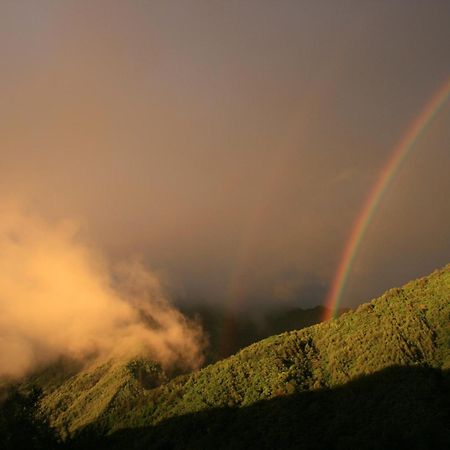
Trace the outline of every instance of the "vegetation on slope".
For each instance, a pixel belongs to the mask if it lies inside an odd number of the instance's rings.
[[[187,375],[179,376],[167,381],[163,372],[150,362],[135,360],[128,363],[113,361],[87,368],[56,387],[47,388],[41,401],[41,412],[64,438],[71,437],[83,447],[100,445],[98,436],[108,436],[102,442],[111,447],[128,441],[128,448],[134,441],[139,449],[150,444],[156,448],[210,448],[221,431],[219,448],[230,448],[263,431],[267,442],[281,441],[284,434],[291,435],[292,442],[309,442],[312,449],[319,442],[326,443],[331,448],[344,448],[357,435],[360,448],[379,448],[396,434],[401,444],[419,442],[426,423],[432,424],[436,442],[448,442],[449,431],[448,372],[450,364],[450,265],[429,276],[409,283],[402,288],[392,289],[379,298],[333,320],[301,330],[284,333],[251,345],[235,355]],[[369,447],[362,435],[363,431],[368,439],[380,438]],[[330,433],[339,433],[334,438],[340,445],[333,447]],[[353,420],[355,424],[355,430],[346,429]],[[316,422],[323,424],[324,438]],[[362,424],[364,420],[373,421],[372,426]],[[303,424],[291,430],[297,421]]]
[[[238,408],[213,408],[181,416],[176,416],[155,425],[122,429],[100,440],[88,434],[80,436],[77,443],[81,448],[136,449],[260,449],[324,449],[328,450],[369,449],[450,449],[450,373],[421,366],[403,367],[394,366],[367,376],[363,376],[335,388],[299,392],[292,395],[277,397]]]
[[[63,424],[72,432],[80,429],[89,422],[98,430],[108,433],[124,428],[142,427],[155,424],[170,418],[216,408],[230,408],[245,407],[261,401],[311,390],[335,388],[361,376],[372,374],[392,366],[409,366],[445,369],[450,367],[450,266],[427,277],[409,283],[402,288],[392,289],[379,298],[333,320],[305,329],[274,336],[252,345],[229,358],[190,374],[178,377],[155,388],[145,389],[125,366],[108,367],[104,372],[95,372],[94,390],[102,393],[97,400],[83,380],[93,376],[82,373],[61,386],[43,400],[43,409],[51,413],[52,423],[59,427]],[[66,401],[73,397],[77,401]]]

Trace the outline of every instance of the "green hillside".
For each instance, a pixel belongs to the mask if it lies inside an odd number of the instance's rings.
[[[171,378],[152,363],[137,359],[130,362],[109,361],[89,367],[56,383],[48,382],[48,377],[36,377],[29,383],[40,385],[43,391],[39,406],[39,415],[75,446],[98,448],[187,448],[398,448],[406,444],[410,448],[450,448],[450,265],[428,276],[389,291],[382,296],[336,319],[303,329],[273,336],[249,346],[235,355],[193,373]]]

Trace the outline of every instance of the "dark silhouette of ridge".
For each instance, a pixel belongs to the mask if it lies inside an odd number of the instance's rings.
[[[50,427],[46,419],[40,416],[38,412],[38,401],[42,393],[39,389],[34,387],[24,393],[15,386],[9,386],[0,390],[0,448],[3,450],[50,450],[59,448],[60,442],[58,441],[57,432]]]
[[[323,449],[331,450],[352,449],[443,449],[450,448],[450,372],[421,366],[409,367],[394,366],[371,375],[358,378],[336,388],[302,392],[255,403],[250,406],[238,408],[216,408],[169,419],[153,426],[123,429],[108,436],[100,437],[101,431],[94,426],[85,429],[69,444],[71,448],[82,449],[157,449],[161,450],[192,449]]]

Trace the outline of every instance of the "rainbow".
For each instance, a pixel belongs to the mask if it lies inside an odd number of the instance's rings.
[[[393,150],[387,162],[380,173],[376,182],[369,193],[354,223],[342,255],[326,299],[326,311],[323,319],[327,320],[335,317],[354,262],[370,224],[384,196],[403,163],[419,138],[449,98],[450,92],[450,77],[446,82],[440,87],[408,128],[406,132]]]

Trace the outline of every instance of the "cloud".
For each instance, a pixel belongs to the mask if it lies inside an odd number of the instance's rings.
[[[11,203],[1,202],[2,218],[0,225],[0,375],[14,377],[23,375],[38,365],[47,363],[63,355],[82,360],[88,357],[114,357],[143,353],[156,360],[166,367],[174,365],[190,368],[198,366],[202,361],[203,336],[200,327],[188,320],[170,304],[164,293],[157,276],[135,261],[112,268],[101,256],[80,238],[76,225],[72,221],[48,222]]]

